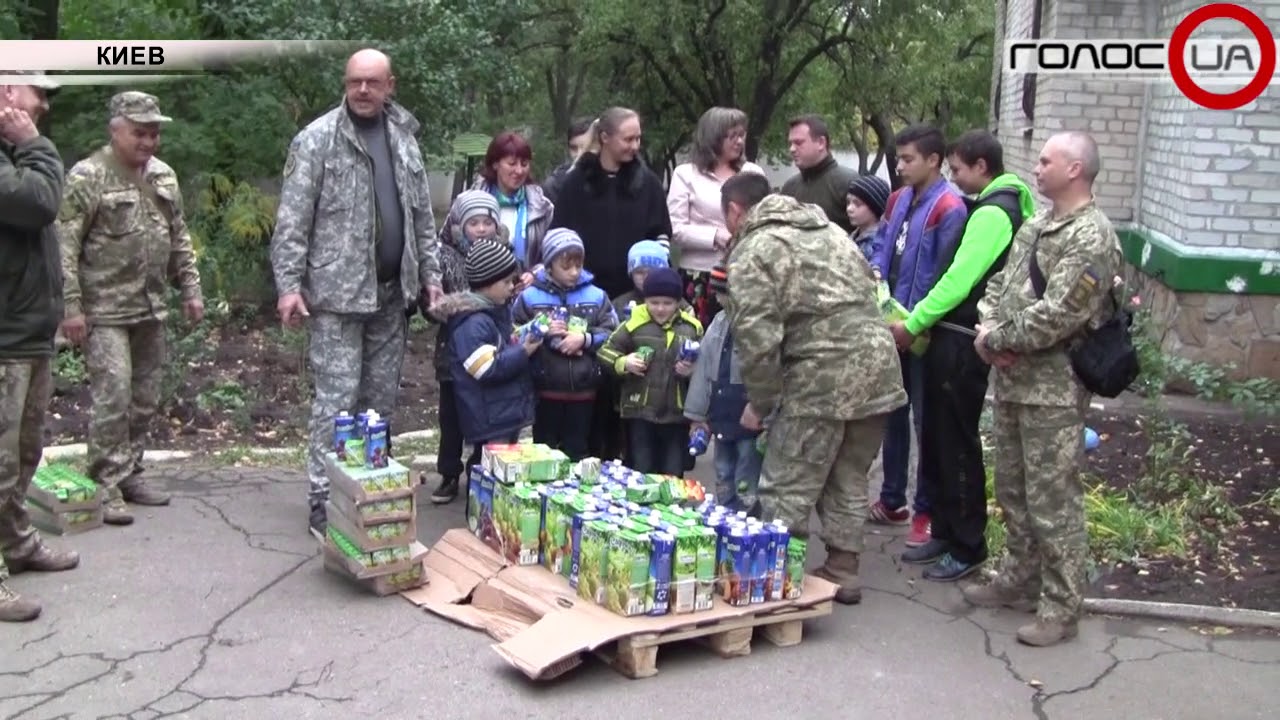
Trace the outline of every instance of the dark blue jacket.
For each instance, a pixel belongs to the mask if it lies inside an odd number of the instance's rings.
[[[587,343],[581,356],[571,356],[560,353],[556,339],[548,339],[534,355],[534,383],[541,396],[549,399],[580,400],[592,398],[602,376],[602,369],[595,357],[597,350],[603,345],[618,323],[614,307],[603,290],[593,284],[594,276],[584,268],[575,287],[567,290],[554,285],[545,269],[539,270],[534,283],[519,296],[513,308],[513,320],[518,325],[529,322],[540,312],[550,314],[560,307],[566,307],[571,315],[586,322],[588,334]]]
[[[876,236],[871,265],[879,270],[881,277],[888,281],[897,238],[904,223],[909,222],[906,240],[895,284],[890,289],[893,296],[909,311],[927,295],[937,278],[939,257],[945,255],[945,248],[955,248],[962,236],[967,216],[967,210],[962,196],[944,179],[939,179],[926,190],[915,211],[910,211],[915,192],[910,185],[894,191],[888,199],[883,221]]]
[[[705,422],[716,439],[730,442],[757,436],[760,432],[749,430],[741,425],[740,420],[749,399],[741,375],[738,356],[733,351],[733,340],[726,314],[722,310],[712,321],[702,339],[699,357],[692,375],[684,411],[687,418],[696,422]]]
[[[533,424],[535,400],[528,356],[521,345],[512,339],[513,325],[509,306],[497,306],[484,296],[469,292],[448,295],[430,311],[445,324],[450,371],[457,404],[460,429],[466,443],[481,443],[496,440],[514,439],[522,428]]]

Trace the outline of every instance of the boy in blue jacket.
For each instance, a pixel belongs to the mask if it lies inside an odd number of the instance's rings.
[[[542,312],[552,319],[547,339],[533,359],[534,385],[538,394],[533,432],[533,440],[559,449],[575,461],[587,456],[595,403],[602,371],[594,356],[617,325],[617,317],[607,294],[593,283],[593,275],[584,268],[585,248],[579,235],[566,227],[549,230],[543,240],[541,263],[533,284],[522,292],[515,304],[512,317],[517,325],[527,323]],[[553,318],[562,307],[567,314],[567,318]]]
[[[501,241],[481,240],[472,247],[465,260],[465,272],[470,291],[445,296],[431,311],[445,326],[449,364],[462,436],[473,448],[466,464],[467,476],[480,459],[482,445],[490,442],[515,443],[521,430],[533,422],[535,399],[530,370],[530,357],[541,345],[542,339],[529,337],[514,342],[512,338],[514,328],[509,304],[513,294],[518,266],[512,249]]]

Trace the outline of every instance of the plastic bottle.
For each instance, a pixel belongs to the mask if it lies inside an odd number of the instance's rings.
[[[698,427],[690,438],[688,450],[690,455],[695,457],[703,455],[707,451],[710,440],[710,433],[704,428]]]

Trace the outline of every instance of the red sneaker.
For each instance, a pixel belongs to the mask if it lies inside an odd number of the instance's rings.
[[[931,520],[929,515],[925,513],[916,513],[911,520],[911,529],[905,541],[905,546],[911,548],[923,546],[931,540]]]
[[[869,521],[876,524],[889,525],[903,525],[907,524],[911,517],[909,509],[905,506],[895,509],[890,509],[882,501],[878,500],[869,507]]]

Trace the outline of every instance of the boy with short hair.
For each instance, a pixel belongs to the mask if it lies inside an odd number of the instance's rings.
[[[644,304],[635,306],[628,319],[617,328],[597,354],[599,361],[621,378],[621,417],[627,421],[630,465],[641,472],[679,476],[683,474],[688,445],[688,429],[683,413],[683,400],[693,368],[693,362],[678,359],[683,341],[700,339],[702,327],[692,312],[682,305],[683,284],[678,273],[670,268],[657,268],[650,271],[643,284]]]
[[[852,180],[848,187],[846,211],[850,223],[854,228],[850,238],[860,249],[865,257],[870,260],[874,252],[874,243],[890,193],[890,188],[887,182],[875,175],[862,175]]]
[[[466,463],[466,472],[479,463],[482,445],[492,442],[515,443],[521,430],[533,423],[535,399],[530,368],[530,358],[542,343],[542,339],[530,336],[513,341],[513,325],[510,306],[518,267],[514,253],[507,244],[495,240],[481,240],[473,245],[464,262],[469,291],[447,295],[431,311],[445,326],[449,364],[462,438],[474,447]]]
[[[593,275],[583,267],[585,251],[581,237],[566,227],[549,230],[542,243],[541,269],[536,273],[534,284],[520,294],[513,311],[513,320],[518,325],[527,323],[543,312],[552,319],[548,337],[534,358],[533,375],[538,397],[533,433],[533,440],[560,449],[575,461],[587,456],[595,400],[602,372],[594,356],[618,324],[614,309],[604,291],[593,283]],[[561,307],[567,311],[568,318],[557,319],[553,316]]]

